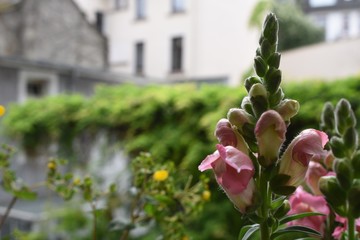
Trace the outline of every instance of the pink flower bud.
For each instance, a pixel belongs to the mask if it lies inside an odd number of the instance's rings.
[[[240,212],[244,213],[246,212],[246,208],[252,205],[255,188],[253,177],[255,170],[252,161],[246,154],[231,146],[223,146],[218,143],[217,150],[212,154],[207,156],[198,167],[201,172],[209,169],[213,169],[218,183],[226,193],[229,198]]]
[[[280,160],[279,174],[283,174],[291,176],[286,185],[298,187],[304,179],[310,160],[319,159],[325,157],[326,152],[323,148],[328,141],[328,136],[324,132],[313,129],[308,129],[301,132],[290,144],[285,151],[283,155]]]
[[[328,173],[328,172],[320,163],[312,161],[310,161],[306,175],[305,179],[308,186],[311,190],[314,195],[322,195],[322,194],[318,186],[319,180],[322,176],[326,176]]]
[[[276,111],[272,110],[268,110],[262,114],[257,123],[255,129],[255,135],[258,143],[259,151],[259,156],[264,158],[265,162],[261,164],[264,166],[268,166],[276,162],[278,158],[279,150],[281,146],[285,140],[286,126],[284,121],[280,115]]]
[[[296,115],[299,110],[300,106],[298,102],[295,100],[290,99],[286,99],[282,101],[276,109],[276,110],[282,117],[285,121],[289,121],[292,117]]]
[[[237,108],[231,108],[228,112],[227,117],[231,124],[235,126],[239,129],[243,128],[242,127],[245,123],[249,123],[253,121],[253,117],[249,114],[243,109]]]
[[[226,119],[225,120],[224,118],[219,120],[216,126],[216,129],[214,134],[217,138],[220,143],[221,144],[225,146],[235,146],[237,145],[237,141],[236,136],[231,126],[230,122]]]

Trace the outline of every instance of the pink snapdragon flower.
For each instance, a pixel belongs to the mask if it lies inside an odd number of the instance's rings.
[[[332,234],[332,236],[336,239],[341,239],[343,233],[347,231],[347,219],[338,215],[336,215],[335,221],[339,222],[340,224],[340,226],[337,226]],[[360,232],[360,218],[355,220],[355,229],[359,234]]]
[[[285,123],[283,119],[278,112],[272,110],[268,110],[261,115],[256,125],[255,130],[255,134],[257,141],[259,149],[259,156],[265,160],[260,163],[264,166],[268,166],[276,162],[278,158],[279,153],[279,149],[285,140],[286,127]]]
[[[252,205],[253,197],[255,189],[255,184],[253,179],[254,171],[254,166],[249,156],[240,151],[236,148],[232,146],[223,146],[218,143],[217,150],[212,154],[207,156],[198,167],[201,172],[209,169],[213,169],[218,183],[223,189],[229,198],[240,212],[244,213],[246,212],[246,208]]]
[[[303,213],[310,212],[316,212],[321,213],[327,215],[330,211],[327,205],[325,198],[322,196],[315,196],[303,190],[303,189],[300,185],[294,193],[294,194],[290,196],[289,200],[291,209],[288,213],[288,215]],[[326,216],[312,216],[299,219],[292,221],[287,224],[290,226],[296,225],[305,226],[311,228],[318,231],[323,234],[325,230],[325,224]]]
[[[319,179],[323,176],[335,176],[335,173],[331,171],[326,170],[320,163],[314,161],[310,161],[306,174],[305,178],[307,186],[309,187],[314,195],[322,195],[321,191],[320,191],[318,183],[319,183]]]
[[[285,174],[291,177],[285,185],[298,187],[303,181],[310,162],[310,160],[320,159],[325,157],[326,152],[323,148],[328,141],[328,136],[324,132],[313,129],[308,129],[301,132],[290,144],[285,151],[283,155],[280,160],[279,174]]]

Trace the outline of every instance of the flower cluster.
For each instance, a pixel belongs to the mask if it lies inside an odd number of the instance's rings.
[[[262,239],[268,239],[271,234],[279,235],[283,232],[276,232],[277,226],[273,220],[275,216],[283,217],[287,211],[281,211],[286,203],[285,198],[277,198],[281,196],[289,196],[303,182],[311,160],[318,161],[326,157],[325,144],[329,141],[326,133],[313,129],[305,130],[295,137],[283,152],[286,131],[291,119],[299,111],[299,102],[286,98],[280,85],[281,81],[280,60],[280,55],[277,51],[277,43],[278,21],[274,14],[269,14],[265,19],[260,40],[260,45],[256,52],[256,56],[254,60],[254,69],[257,75],[245,79],[245,87],[248,94],[243,100],[240,108],[233,108],[228,111],[227,118],[220,119],[216,125],[215,134],[219,142],[214,153],[206,157],[199,166],[200,171],[212,169],[218,183],[238,210],[252,219],[256,219],[257,226],[261,232]]]

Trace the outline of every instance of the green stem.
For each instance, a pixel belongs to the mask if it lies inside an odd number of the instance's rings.
[[[8,206],[5,213],[1,219],[0,224],[0,230],[1,230],[9,214],[11,209],[12,209],[18,198],[15,195],[11,200],[11,201]]]
[[[348,216],[348,240],[355,240],[355,221],[354,217],[350,216]]]
[[[260,224],[261,240],[269,240],[270,238],[270,230],[268,224],[268,220],[269,200],[269,187],[267,179],[265,174],[263,173],[265,172],[261,172],[260,177],[260,187],[261,197],[262,197],[264,201],[262,203],[261,210],[260,214],[263,219],[263,220]]]
[[[97,220],[96,211],[96,207],[94,203],[95,202],[91,202],[91,206],[93,215],[93,240],[96,240],[96,234],[97,222],[96,224]]]

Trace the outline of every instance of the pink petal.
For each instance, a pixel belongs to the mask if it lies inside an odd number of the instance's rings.
[[[212,154],[207,156],[201,163],[198,167],[199,171],[203,172],[204,171],[210,169],[212,169],[212,164],[216,161],[220,159],[220,155],[218,151],[216,151]]]

